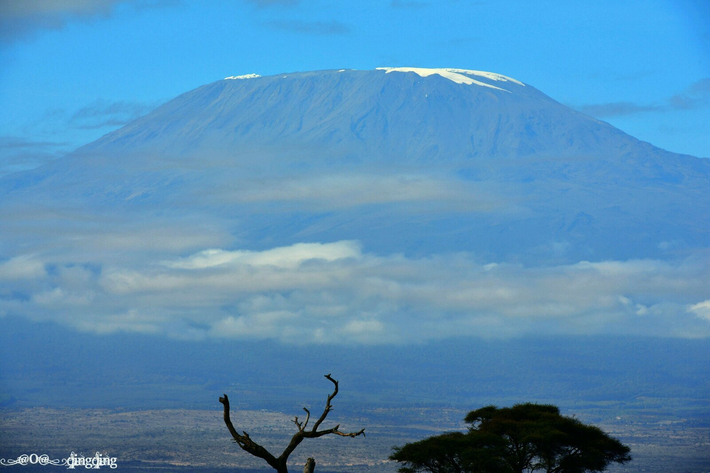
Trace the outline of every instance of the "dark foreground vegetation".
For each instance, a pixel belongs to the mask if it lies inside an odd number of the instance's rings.
[[[223,418],[226,425],[235,442],[246,452],[254,456],[262,459],[279,473],[288,473],[288,458],[305,439],[314,439],[329,435],[335,435],[345,437],[356,437],[364,434],[365,428],[355,432],[344,432],[340,430],[340,425],[330,428],[320,428],[333,408],[331,402],[339,392],[339,382],[328,374],[324,376],[334,385],[333,392],[328,395],[323,411],[310,428],[311,412],[307,407],[302,408],[306,413],[306,418],[302,421],[296,416],[293,421],[297,428],[297,432],[292,436],[290,441],[278,458],[261,445],[252,439],[246,431],[242,431],[242,434],[238,433],[231,420],[229,399],[226,394],[219,398],[219,402],[223,404]],[[313,473],[315,466],[315,459],[309,456],[304,467],[304,473]]]
[[[469,412],[465,419],[470,426],[467,432],[449,432],[396,448],[390,458],[405,465],[398,470],[402,473],[428,472],[433,473],[532,473],[538,471],[548,473],[579,473],[604,471],[612,462],[624,464],[631,460],[630,449],[595,426],[586,425],[577,419],[560,415],[557,406],[526,403],[507,408],[489,406]]]
[[[404,465],[399,469],[400,473],[531,473],[538,471],[546,473],[581,473],[605,471],[611,463],[625,464],[631,460],[630,448],[597,427],[585,424],[576,418],[561,415],[558,407],[551,405],[526,403],[507,408],[500,408],[491,405],[469,412],[464,419],[469,426],[467,432],[449,432],[394,448],[394,452],[389,458]],[[329,435],[348,437],[364,436],[365,428],[352,432],[340,431],[340,424],[327,428],[322,425],[333,408],[332,402],[339,392],[339,382],[328,374],[324,376],[334,385],[333,392],[328,395],[322,412],[310,427],[311,411],[305,406],[306,418],[300,421],[298,415],[292,420],[297,429],[281,454],[277,456],[252,438],[246,431],[238,432],[231,419],[230,401],[225,393],[218,401],[223,404],[223,420],[235,443],[248,454],[263,460],[278,473],[288,473],[288,458],[304,440],[320,438]],[[303,473],[314,473],[316,463],[314,457],[309,457],[304,466]]]

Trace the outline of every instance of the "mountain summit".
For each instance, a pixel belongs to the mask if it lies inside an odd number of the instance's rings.
[[[136,152],[154,152],[181,156],[208,151],[232,156],[246,150],[273,150],[279,152],[289,149],[341,158],[394,161],[402,163],[457,162],[478,158],[516,158],[536,155],[552,157],[590,155],[641,156],[657,151],[605,123],[569,109],[530,86],[500,74],[459,69],[394,68],[384,67],[372,71],[340,70],[285,74],[263,77],[253,74],[233,76],[183,94],[144,117],[85,147],[82,151],[107,153]]]

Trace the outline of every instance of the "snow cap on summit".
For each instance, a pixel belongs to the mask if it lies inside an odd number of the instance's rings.
[[[251,74],[247,74],[243,75],[226,77],[224,80],[233,80],[246,79],[257,78],[262,77],[258,74],[252,73]]]
[[[422,77],[427,77],[431,75],[439,75],[456,83],[470,85],[474,84],[480,86],[510,92],[505,89],[473,79],[471,76],[478,76],[489,80],[501,82],[511,82],[524,87],[523,83],[512,78],[499,74],[490,72],[460,69],[446,68],[424,68],[402,67],[380,67],[375,70],[383,70],[387,73],[396,72],[412,72],[417,74]]]

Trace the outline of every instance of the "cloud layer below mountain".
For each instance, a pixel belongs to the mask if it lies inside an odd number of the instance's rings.
[[[120,331],[161,334],[180,339],[231,338],[275,339],[290,343],[406,343],[464,335],[499,337],[535,334],[584,334],[603,333],[685,337],[710,337],[710,320],[706,296],[710,291],[710,260],[702,255],[674,263],[651,260],[589,262],[545,267],[528,267],[512,264],[481,263],[468,253],[434,255],[424,258],[370,254],[356,241],[301,243],[257,251],[209,248],[184,256],[115,258],[98,251],[93,261],[71,262],[66,254],[23,254],[0,263],[0,313],[23,315],[35,320],[52,320],[87,332],[106,333]]]

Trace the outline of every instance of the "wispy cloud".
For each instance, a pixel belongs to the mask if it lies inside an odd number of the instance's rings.
[[[23,0],[21,1],[6,1],[0,2],[0,41],[9,42],[29,37],[37,31],[45,29],[55,30],[63,28],[69,21],[87,21],[104,18],[108,18],[112,15],[119,4],[130,4],[137,10],[175,5],[177,0]]]
[[[0,176],[18,171],[34,168],[44,163],[58,158],[68,147],[68,143],[37,140],[32,140],[16,136],[0,136]]]
[[[58,146],[66,145],[65,143],[46,141],[35,141],[20,137],[14,136],[0,136],[0,148],[5,149],[20,149],[24,150],[29,149],[52,149]]]
[[[47,275],[43,262],[34,255],[30,254],[16,257],[0,263],[0,281],[14,281],[40,278]]]
[[[694,83],[682,92],[671,97],[660,104],[640,104],[629,102],[616,102],[597,104],[590,104],[573,107],[578,110],[589,115],[600,118],[632,115],[641,113],[656,112],[689,110],[706,107],[710,104],[710,78],[706,78]]]
[[[346,24],[335,20],[325,21],[286,20],[273,20],[265,23],[271,28],[299,34],[314,35],[345,35],[351,33],[351,28]]]
[[[69,119],[69,126],[73,128],[90,129],[121,126],[142,116],[154,109],[157,104],[149,104],[137,102],[121,101],[112,102],[104,100],[98,100],[76,111]]]
[[[710,299],[699,303],[692,305],[687,308],[688,312],[695,314],[698,317],[710,321]]]
[[[670,98],[669,103],[670,108],[677,110],[686,110],[709,106],[710,102],[710,78],[705,78],[693,84],[685,91]]]
[[[266,202],[281,203],[302,209],[325,210],[339,209],[374,204],[397,203],[424,203],[440,207],[444,205],[448,211],[482,212],[499,211],[508,204],[511,196],[503,197],[505,190],[481,183],[465,183],[452,177],[411,174],[378,174],[373,172],[357,174],[336,174],[263,179],[252,180],[236,187],[230,182],[212,189],[214,193],[203,197],[208,201],[221,203],[243,203]]]
[[[47,110],[42,119],[31,125],[25,127],[21,132],[24,136],[0,136],[0,176],[19,171],[32,169],[58,158],[75,149],[84,143],[70,140],[76,135],[75,130],[98,130],[109,131],[124,125],[146,114],[159,105],[159,102],[148,103],[129,101],[112,101],[99,99],[74,111],[62,109]],[[39,138],[43,136],[62,137],[71,141],[62,142]],[[34,136],[31,140],[25,136]]]
[[[634,104],[630,102],[614,102],[610,103],[584,105],[576,108],[580,111],[586,114],[596,117],[613,117],[630,115],[645,112],[662,111],[664,108],[660,106]]]

